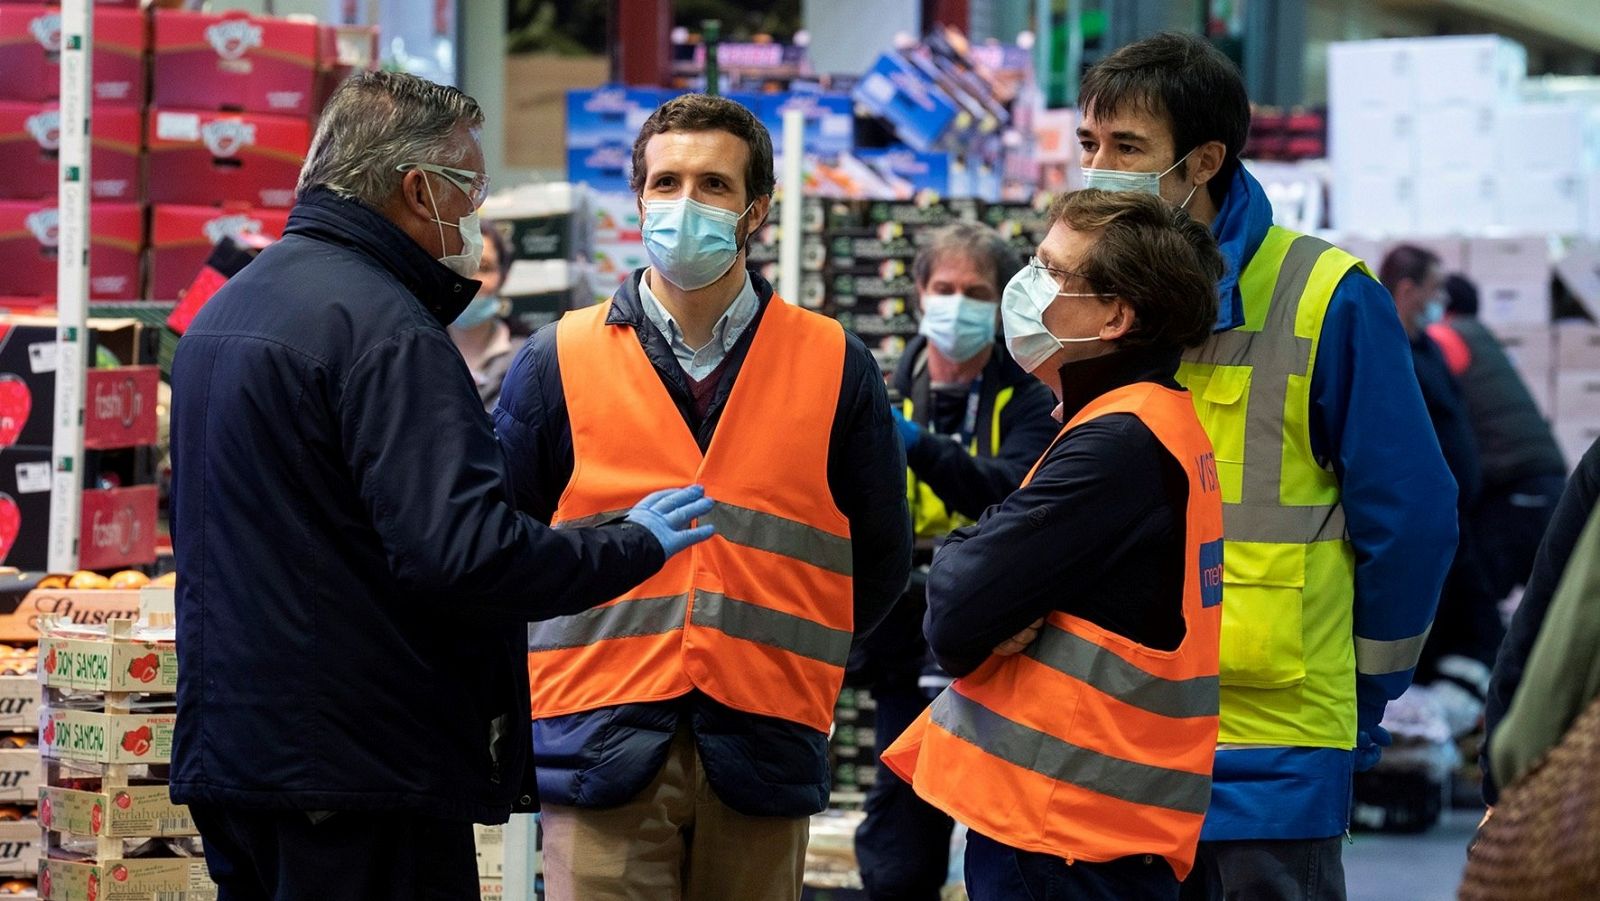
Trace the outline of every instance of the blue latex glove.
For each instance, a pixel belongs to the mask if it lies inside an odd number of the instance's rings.
[[[1355,772],[1364,772],[1372,769],[1380,760],[1382,749],[1392,744],[1392,738],[1389,732],[1379,724],[1358,731],[1357,742],[1354,755]]]
[[[904,449],[908,451],[922,439],[924,432],[922,427],[916,423],[907,420],[900,409],[891,407],[891,412],[901,438]]]
[[[711,537],[715,528],[709,524],[690,529],[692,520],[710,513],[714,506],[713,500],[705,497],[703,487],[697,485],[676,489],[664,489],[648,495],[629,511],[625,520],[647,529],[660,543],[668,558]]]

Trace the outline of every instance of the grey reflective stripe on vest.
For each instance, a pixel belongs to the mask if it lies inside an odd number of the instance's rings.
[[[853,574],[853,553],[851,541],[793,520],[718,501],[710,514],[700,518],[699,524],[714,524],[717,534],[729,542],[790,557],[838,574],[849,576]],[[629,509],[605,512],[562,522],[554,527],[560,529],[582,528],[625,517]]]
[[[1398,640],[1378,640],[1356,637],[1354,641],[1357,672],[1364,675],[1384,675],[1413,669],[1418,663],[1429,633],[1426,629],[1422,634]]]
[[[1206,813],[1211,793],[1211,778],[1205,775],[1147,765],[1106,755],[1068,742],[1009,719],[951,689],[941,693],[930,708],[933,723],[991,755],[1060,782],[1133,803],[1198,815]]]
[[[529,624],[529,651],[549,651],[588,646],[604,640],[664,634],[683,628],[687,617],[688,595],[683,595],[629,600],[567,616]]]
[[[770,646],[842,668],[847,661],[853,636],[851,632],[832,629],[799,616],[763,607],[707,591],[697,591],[691,618],[694,625],[717,630],[730,636]]]
[[[1332,245],[1310,236],[1299,236],[1291,243],[1278,274],[1265,323],[1259,333],[1235,329],[1213,335],[1202,347],[1186,355],[1186,359],[1202,364],[1251,367],[1240,502],[1224,504],[1224,537],[1230,541],[1299,544],[1346,538],[1345,514],[1341,505],[1292,506],[1281,503],[1285,413],[1290,377],[1309,372],[1313,341],[1295,334],[1295,323],[1306,286],[1318,260]]]
[[[552,526],[556,529],[571,529],[591,527],[603,523],[624,518],[630,511],[629,509],[613,510],[576,519],[563,521]]]
[[[1043,664],[1090,685],[1119,701],[1157,715],[1176,718],[1213,717],[1219,715],[1219,678],[1214,676],[1172,681],[1148,673],[1109,650],[1053,625],[1048,625],[1038,639],[1025,651],[1026,655]]]
[[[849,539],[836,536],[797,521],[718,501],[710,513],[698,520],[702,524],[710,523],[715,526],[717,535],[732,543],[787,556],[848,577],[853,571],[852,545]]]

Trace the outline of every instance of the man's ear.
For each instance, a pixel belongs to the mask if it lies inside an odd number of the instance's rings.
[[[401,205],[408,212],[426,221],[431,221],[437,217],[429,195],[430,185],[426,182],[427,174],[421,170],[413,169],[404,173],[401,184]]]
[[[1210,141],[1198,146],[1189,158],[1188,165],[1188,182],[1193,185],[1203,185],[1208,183],[1219,174],[1226,159],[1226,145],[1220,141]]]
[[[1119,340],[1124,337],[1133,329],[1136,319],[1132,306],[1118,297],[1111,302],[1111,314],[1100,330],[1099,337],[1103,340],[1109,342]]]

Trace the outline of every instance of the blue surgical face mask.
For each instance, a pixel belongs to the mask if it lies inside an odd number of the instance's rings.
[[[683,197],[673,200],[645,201],[642,231],[643,240],[653,268],[675,286],[686,291],[698,290],[718,280],[732,268],[740,251],[737,236],[738,221],[753,208],[753,203],[741,214]]]
[[[1032,373],[1067,344],[1102,341],[1098,336],[1061,338],[1051,333],[1041,318],[1057,297],[1104,297],[1100,294],[1081,292],[1061,292],[1059,283],[1036,261],[1031,261],[1009,281],[1002,298],[1001,309],[1007,347],[1013,358],[1024,371]]]
[[[922,316],[918,331],[928,338],[930,344],[953,362],[964,363],[972,359],[993,343],[996,330],[996,306],[995,302],[977,300],[958,293],[949,295],[925,295],[922,299]]]
[[[469,330],[485,323],[495,318],[499,315],[501,304],[500,296],[492,294],[479,294],[462,312],[452,323],[453,327],[463,330]]]
[[[1150,194],[1159,197],[1161,179],[1180,165],[1192,155],[1193,149],[1162,172],[1137,172],[1083,167],[1081,171],[1085,187],[1113,191],[1127,191]],[[1186,209],[1199,187],[1195,185],[1178,209]]]

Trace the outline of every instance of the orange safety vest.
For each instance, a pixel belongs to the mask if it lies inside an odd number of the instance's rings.
[[[1222,587],[1222,506],[1212,449],[1186,393],[1143,382],[1114,390],[1090,403],[1062,429],[1057,443],[1086,421],[1114,413],[1134,413],[1183,466],[1188,478],[1183,606],[1186,634],[1177,651],[1156,651],[1062,611],[1051,613],[1037,640],[1021,655],[990,657],[976,672],[955,681],[883,755],[883,761],[923,798],[981,834],[1013,847],[1075,861],[1102,862],[1132,855],[1159,854],[1167,859],[1180,880],[1191,870],[1209,798],[1219,712],[1218,662]],[[1071,593],[1071,573],[1061,573],[1062,593]]]
[[[843,377],[845,337],[839,324],[774,298],[766,307],[708,449],[703,454],[631,327],[606,324],[609,304],[567,314],[557,325],[557,352],[573,440],[574,470],[551,521],[556,528],[579,527],[621,517],[644,496],[664,488],[700,483],[717,505],[702,521],[716,525],[715,537],[671,558],[659,573],[618,599],[582,613],[531,625],[529,665],[534,719],[677,697],[697,689],[730,708],[829,730],[853,635],[852,547],[848,520],[834,504],[826,473],[830,439]]]

